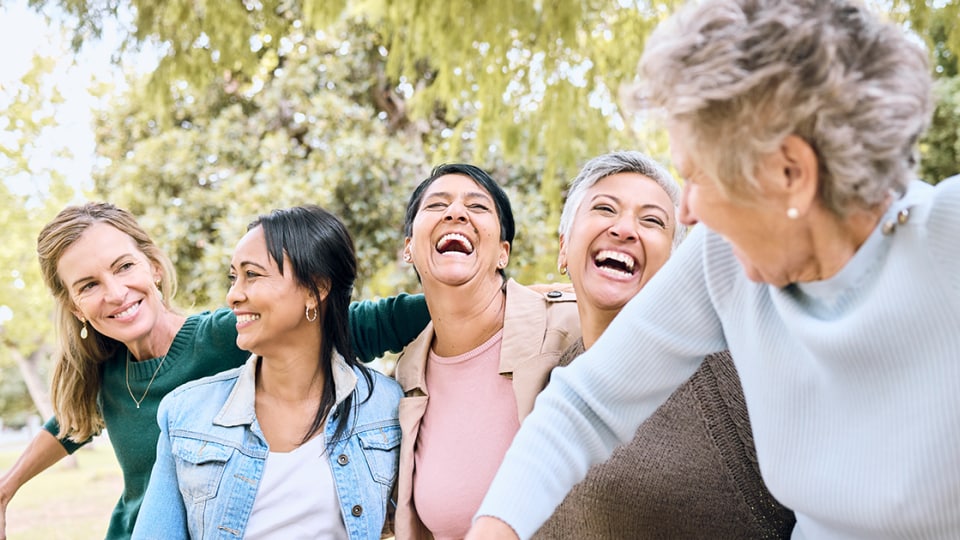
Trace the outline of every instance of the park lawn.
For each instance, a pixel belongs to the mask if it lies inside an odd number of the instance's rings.
[[[36,477],[21,488],[8,506],[6,516],[6,531],[8,540],[90,540],[104,537],[112,510],[120,496],[123,484],[121,472],[112,449],[105,439],[82,448],[75,453],[78,468],[68,468],[61,462]],[[6,471],[18,457],[23,446],[4,448],[0,453],[0,471]]]

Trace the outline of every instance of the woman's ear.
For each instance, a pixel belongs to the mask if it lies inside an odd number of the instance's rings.
[[[321,280],[316,283],[316,296],[311,295],[311,299],[316,299],[313,301],[317,301],[321,304],[324,303],[329,294],[330,289],[330,285],[329,280]],[[308,306],[310,301],[308,300]]]
[[[564,274],[567,264],[567,253],[565,237],[562,233],[559,236],[559,250],[557,262],[557,267],[561,274]]]
[[[783,188],[786,193],[788,207],[797,209],[801,215],[806,213],[816,200],[819,184],[819,161],[815,151],[807,141],[797,135],[790,135],[783,142],[780,149],[781,165],[783,172]]]
[[[498,266],[501,270],[506,267],[509,261],[511,247],[510,243],[505,240],[501,242],[501,255],[498,260]]]
[[[78,302],[73,302],[71,297],[67,300],[70,301],[72,305],[69,309],[71,313],[79,320],[84,320],[85,318],[80,305]]]
[[[404,246],[401,253],[402,260],[407,263],[412,263],[412,253],[413,249],[412,240],[409,236],[404,239]]]

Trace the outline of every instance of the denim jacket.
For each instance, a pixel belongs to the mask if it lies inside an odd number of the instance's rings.
[[[186,384],[169,393],[160,404],[158,418],[161,432],[157,447],[157,457],[133,535],[134,539],[213,538],[243,538],[269,450],[254,411],[255,375],[258,358],[253,355],[244,366]],[[332,441],[336,423],[329,417],[324,429],[328,448],[327,454],[345,525],[351,540],[380,539],[397,473],[400,439],[398,404],[402,395],[399,385],[393,380],[371,369],[376,389],[371,395],[365,378],[335,353],[333,371],[338,404],[353,391],[354,397],[349,426],[340,440]]]

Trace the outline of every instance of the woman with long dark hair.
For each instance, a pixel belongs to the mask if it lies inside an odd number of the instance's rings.
[[[237,346],[253,353],[244,366],[187,384],[167,395],[159,406],[158,419],[161,431],[154,468],[133,538],[212,538],[224,533],[245,538],[346,538],[361,540],[379,537],[386,519],[389,497],[396,474],[400,440],[397,406],[402,393],[394,380],[364,367],[354,358],[348,327],[348,307],[357,270],[352,240],[340,220],[316,205],[277,210],[254,221],[237,246],[230,267],[230,288],[226,299],[237,318]]]

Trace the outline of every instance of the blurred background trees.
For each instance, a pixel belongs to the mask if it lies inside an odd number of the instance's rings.
[[[0,140],[0,201],[6,246],[0,256],[0,418],[31,407],[27,389],[38,386],[54,343],[50,321],[53,306],[39,278],[34,249],[38,228],[69,200],[103,199],[131,210],[174,259],[182,285],[177,302],[186,312],[221,305],[226,289],[226,270],[233,247],[252,218],[273,208],[305,203],[324,204],[343,218],[354,235],[361,264],[358,298],[416,290],[414,272],[399,261],[403,210],[411,190],[437,163],[466,160],[488,169],[510,192],[518,223],[518,235],[508,272],[523,282],[556,281],[556,230],[564,189],[580,164],[594,155],[618,148],[639,148],[667,163],[666,138],[653,122],[625,111],[619,95],[631,81],[648,32],[680,1],[604,0],[544,1],[300,0],[30,0],[31,7],[60,21],[76,51],[101,38],[107,23],[121,23],[124,30],[114,52],[117,64],[135,54],[156,60],[152,68],[128,71],[125,85],[100,84],[92,90],[104,104],[95,112],[96,165],[83,192],[74,194],[57,170],[40,166],[34,156],[44,129],[55,122],[60,90],[43,83],[51,65],[40,57],[18,87],[2,88],[5,130],[14,134]],[[960,0],[879,0],[872,2],[926,41],[931,54],[940,102],[930,131],[921,144],[923,177],[933,182],[960,172],[960,83],[958,75]]]

